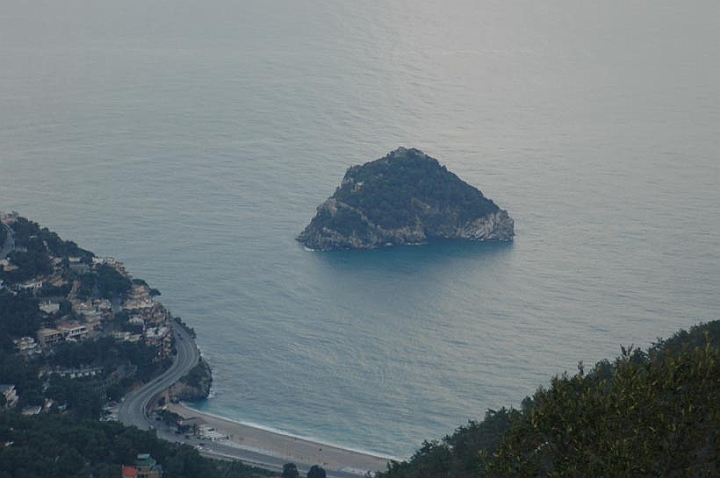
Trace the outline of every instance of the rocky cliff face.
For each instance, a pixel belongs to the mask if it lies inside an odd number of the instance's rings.
[[[314,250],[353,249],[369,249],[394,245],[420,244],[434,238],[471,240],[476,241],[511,241],[514,236],[514,222],[505,210],[500,209],[494,202],[484,197],[480,191],[461,180],[434,159],[417,150],[400,148],[384,158],[349,169],[335,194],[318,207],[317,214],[297,239],[307,247]]]
[[[510,241],[514,236],[514,221],[508,214],[506,210],[498,210],[497,212],[489,214],[461,227],[456,229],[449,237],[454,238],[481,241]]]
[[[198,401],[206,399],[209,394],[212,382],[211,370],[208,364],[201,358],[199,363],[186,375],[169,388],[170,401]]]

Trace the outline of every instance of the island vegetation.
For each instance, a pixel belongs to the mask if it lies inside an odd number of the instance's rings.
[[[395,245],[423,243],[436,238],[510,241],[514,235],[514,224],[508,214],[474,187],[463,181],[435,159],[416,149],[399,148],[380,159],[348,169],[340,185],[332,196],[319,207],[316,215],[297,239],[307,247],[318,250],[339,249],[367,249]]]

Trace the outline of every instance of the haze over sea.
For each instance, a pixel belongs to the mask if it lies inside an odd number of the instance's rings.
[[[515,405],[557,373],[618,355],[620,344],[645,346],[682,328],[720,318],[720,3],[715,0],[579,1],[575,0],[307,1],[34,0],[3,3],[0,13],[0,210],[15,210],[102,256],[116,256],[135,275],[161,290],[163,304],[198,330],[198,342],[215,373],[213,397],[198,407],[215,414],[355,448],[406,458],[426,439],[440,438],[491,408]],[[336,187],[349,166],[375,159],[400,146],[420,148],[508,210],[517,223],[515,244],[445,244],[368,252],[311,253],[293,240]]]

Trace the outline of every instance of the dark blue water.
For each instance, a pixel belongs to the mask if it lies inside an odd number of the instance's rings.
[[[712,1],[594,2],[554,1],[349,2],[107,1],[32,2],[2,6],[0,14],[0,210],[16,210],[101,255],[112,255],[163,293],[162,303],[197,329],[201,346],[215,373],[214,396],[200,407],[216,414],[351,447],[406,457],[425,439],[439,438],[490,408],[515,405],[554,374],[616,355],[621,344],[645,345],[701,321],[717,319],[720,308],[720,108],[719,5]],[[339,183],[347,167],[380,157],[400,145],[422,149],[507,209],[517,222],[515,244],[443,244],[371,252],[309,253],[293,240]]]

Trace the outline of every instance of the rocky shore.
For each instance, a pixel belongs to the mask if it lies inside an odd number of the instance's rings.
[[[183,401],[196,402],[208,398],[212,382],[212,375],[210,367],[201,357],[197,365],[168,389],[169,399],[174,402]]]

